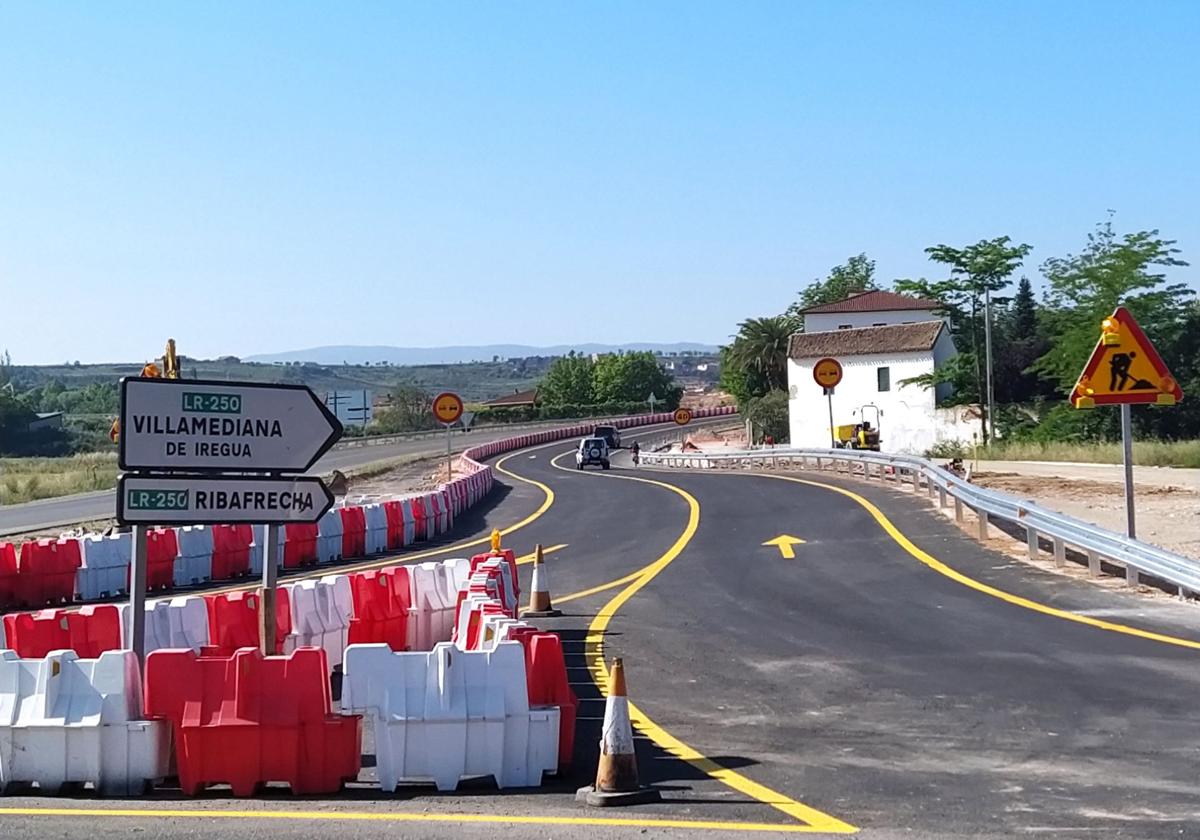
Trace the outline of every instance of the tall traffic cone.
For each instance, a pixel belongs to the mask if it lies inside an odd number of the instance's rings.
[[[535,550],[530,599],[528,608],[522,612],[522,616],[533,617],[554,617],[561,616],[562,612],[552,606],[548,570],[545,564],[542,544],[537,544]]]
[[[657,789],[639,786],[637,764],[622,659],[615,658],[609,676],[608,693],[600,743],[600,753],[595,784],[577,790],[577,800],[596,807],[636,804],[659,801],[662,796]]]

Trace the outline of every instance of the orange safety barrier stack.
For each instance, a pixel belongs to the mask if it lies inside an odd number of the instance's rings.
[[[18,603],[32,607],[73,601],[76,571],[82,564],[79,539],[67,538],[58,540],[46,539],[25,542],[21,545],[17,567],[18,571],[15,599]]]
[[[357,558],[366,556],[366,522],[364,509],[359,506],[348,506],[340,509],[340,514],[343,528],[342,539],[342,557],[347,558]]]
[[[196,796],[209,784],[228,783],[236,796],[249,796],[267,782],[287,782],[295,795],[331,794],[359,775],[361,757],[361,715],[332,715],[327,659],[322,648],[302,648],[285,657],[264,657],[256,650],[240,650],[228,656],[197,656],[192,650],[162,650],[151,652],[146,661],[145,706],[148,717],[169,720],[173,728],[180,787],[185,795]]]
[[[317,564],[319,527],[317,523],[304,523],[285,525],[284,556],[284,569],[290,569]]]
[[[258,648],[260,643],[259,620],[259,611],[262,601],[260,590],[205,595],[209,624],[209,642],[212,650],[226,656],[241,648]],[[285,637],[292,632],[290,602],[284,590],[276,592],[276,653],[282,653]]]
[[[348,633],[348,644],[371,643],[386,643],[394,651],[401,652],[407,649],[407,633],[408,615],[411,604],[411,591],[408,569],[402,565],[350,575],[353,611]]]

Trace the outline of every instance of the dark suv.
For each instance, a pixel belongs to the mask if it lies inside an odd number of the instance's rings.
[[[615,426],[609,425],[597,425],[593,431],[592,436],[604,439],[610,450],[621,449],[621,437],[619,431]]]

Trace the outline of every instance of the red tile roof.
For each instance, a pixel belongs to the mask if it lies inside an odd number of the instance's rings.
[[[803,310],[802,314],[812,314],[909,310],[934,310],[940,305],[935,301],[919,299],[884,290],[874,290],[851,295],[843,300],[816,306]]]
[[[944,322],[940,320],[904,324],[795,334],[790,338],[789,355],[791,359],[817,359],[827,357],[924,352],[933,348],[944,326]]]
[[[532,405],[536,404],[537,396],[537,389],[533,390],[518,392],[493,399],[482,404],[488,407],[506,407]]]

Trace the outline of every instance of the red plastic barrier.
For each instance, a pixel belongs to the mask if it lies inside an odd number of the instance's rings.
[[[228,656],[240,648],[258,648],[260,640],[259,623],[259,610],[262,600],[260,590],[204,595],[209,619],[209,637],[211,647],[222,655]],[[276,595],[276,652],[282,654],[284,639],[291,631],[290,602],[285,590],[277,590]]]
[[[318,546],[319,527],[317,523],[306,523],[302,524],[289,524],[285,526],[284,557],[284,569],[290,569],[317,564],[318,559]]]
[[[83,607],[77,613],[61,609],[48,609],[35,612],[6,615],[3,620],[7,645],[23,658],[40,658],[55,650],[72,649],[82,658],[97,658],[103,651],[121,649],[120,614],[116,605],[94,605]]]
[[[82,564],[81,548],[78,539],[68,538],[58,540],[46,539],[25,542],[21,545],[17,569],[16,601],[31,606],[38,606],[48,603],[54,604],[73,601],[76,571]]]
[[[560,771],[570,766],[572,761],[578,701],[569,684],[560,638],[554,633],[518,633],[515,637],[525,646],[527,681],[529,704],[558,706],[560,710],[560,724],[559,765]]]
[[[225,580],[248,575],[250,571],[250,553],[253,540],[253,530],[251,524],[231,525],[212,525],[212,533],[214,545],[212,559],[212,580]]]
[[[70,648],[70,641],[64,611],[48,609],[32,613],[24,613],[5,615],[3,621],[7,646],[23,658],[41,658],[51,651]]]
[[[82,607],[76,612],[65,612],[71,647],[81,658],[97,658],[105,651],[122,649],[120,609],[115,605],[91,605]]]
[[[353,605],[353,613],[348,632],[348,644],[363,643],[386,643],[396,652],[407,650],[406,632],[408,612],[411,605],[411,594],[408,570],[401,565],[359,573],[350,576]]]
[[[302,648],[285,657],[262,657],[257,650],[241,650],[228,656],[198,656],[191,650],[161,650],[152,652],[146,660],[145,705],[147,716],[172,722],[180,785],[183,794],[195,797],[209,784],[228,783],[236,796],[251,796],[259,786],[271,781],[288,782],[294,795],[333,794],[358,775],[361,758],[361,716],[332,715],[326,655],[320,648]]]
[[[345,559],[366,557],[366,529],[365,510],[359,506],[348,506],[340,509],[340,514],[343,528],[342,541],[342,554]]]
[[[399,549],[404,546],[404,523],[402,503],[397,500],[384,502],[384,507],[387,524],[387,546],[389,550]]]
[[[443,509],[446,513],[446,524],[448,529],[453,527],[455,512],[455,507],[449,489],[443,485],[438,489],[438,498]]]
[[[16,547],[10,543],[0,543],[0,609],[18,603],[18,569]]]
[[[418,541],[426,540],[432,537],[430,526],[430,517],[426,510],[424,502],[422,498],[418,496],[410,499],[413,515],[415,522],[415,539]]]
[[[179,552],[176,532],[172,529],[153,529],[147,532],[147,589],[152,590],[173,588],[174,583],[174,564]]]

